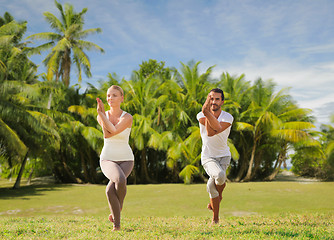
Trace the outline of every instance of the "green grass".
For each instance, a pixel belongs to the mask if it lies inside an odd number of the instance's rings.
[[[290,238],[297,239],[333,239],[334,234],[333,227],[333,220],[332,216],[326,215],[310,215],[282,215],[274,218],[270,217],[255,216],[241,217],[227,217],[218,225],[213,226],[209,224],[209,218],[198,217],[149,217],[123,218],[122,232],[111,232],[112,226],[105,218],[97,217],[64,216],[53,217],[7,218],[0,218],[0,223],[2,227],[0,231],[0,238],[15,239],[238,239],[286,239]]]
[[[14,190],[4,187],[0,188],[0,238],[13,239],[142,239],[269,239],[333,239],[334,233],[334,183],[326,182],[256,182],[254,183],[229,183],[225,190],[221,210],[221,223],[216,226],[210,226],[211,212],[206,209],[208,198],[205,184],[185,185],[181,184],[135,185],[128,186],[128,192],[122,214],[122,231],[115,233],[111,232],[112,226],[106,219],[108,215],[108,208],[105,196],[105,186],[99,185],[71,185],[25,186],[18,190]]]

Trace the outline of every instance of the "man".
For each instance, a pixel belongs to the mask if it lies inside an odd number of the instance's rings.
[[[207,188],[210,198],[210,202],[207,208],[213,211],[213,218],[212,222],[215,224],[219,222],[219,208],[222,197],[222,193],[226,185],[226,171],[230,163],[231,155],[227,142],[234,116],[220,109],[224,102],[224,92],[220,89],[216,88],[211,90],[202,108],[202,112],[197,114],[197,118],[199,122],[202,141],[202,145],[201,162],[206,172],[210,177],[207,183]]]

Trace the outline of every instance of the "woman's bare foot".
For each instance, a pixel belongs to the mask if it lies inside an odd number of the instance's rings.
[[[122,229],[119,227],[115,227],[114,225],[113,230],[114,231],[120,231]]]
[[[113,224],[114,220],[112,214],[110,214],[108,218],[110,222],[112,222]]]

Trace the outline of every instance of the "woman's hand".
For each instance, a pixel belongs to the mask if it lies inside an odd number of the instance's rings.
[[[104,106],[104,105],[101,99],[97,98],[96,97],[97,103],[97,110],[98,114],[99,112],[104,114],[105,113]]]

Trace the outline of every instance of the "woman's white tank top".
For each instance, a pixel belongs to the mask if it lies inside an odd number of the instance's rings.
[[[118,134],[108,138],[104,138],[104,145],[102,151],[101,150],[100,160],[122,161],[134,161],[134,156],[131,148],[129,145],[129,139],[131,131],[131,128],[126,128],[125,130],[119,133]],[[123,117],[126,113],[124,110],[120,117]],[[109,121],[109,115],[107,111],[106,110],[106,115]]]

